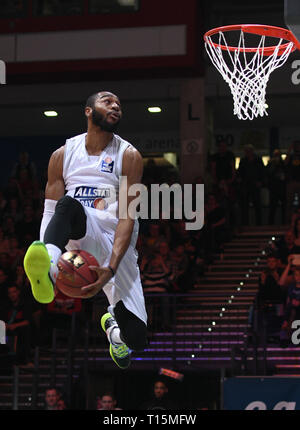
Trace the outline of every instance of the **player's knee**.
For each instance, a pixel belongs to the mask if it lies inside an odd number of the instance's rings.
[[[81,204],[75,199],[67,195],[58,200],[56,207],[55,212],[61,214],[71,214],[75,211],[82,211],[83,209]]]

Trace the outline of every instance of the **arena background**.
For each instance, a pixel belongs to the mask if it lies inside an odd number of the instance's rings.
[[[89,95],[99,90],[106,89],[118,95],[122,103],[124,114],[118,133],[138,148],[143,155],[146,169],[154,162],[157,169],[149,175],[151,180],[172,175],[182,183],[195,183],[199,177],[206,178],[210,167],[210,156],[216,152],[221,141],[234,153],[237,168],[246,144],[252,144],[266,167],[274,148],[279,148],[285,157],[291,143],[300,138],[300,128],[298,119],[300,83],[297,76],[299,52],[293,52],[285,65],[272,74],[267,89],[268,116],[251,121],[240,121],[233,114],[233,101],[228,87],[206,55],[203,38],[204,32],[215,27],[239,23],[267,24],[286,28],[283,0],[253,0],[249,3],[235,0],[189,0],[185,2],[177,0],[96,1],[90,0],[2,0],[0,6],[0,58],[6,64],[6,75],[0,85],[1,145],[1,189],[5,191],[20,153],[26,151],[36,168],[41,191],[46,183],[46,170],[50,154],[64,143],[65,139],[85,131],[84,103]],[[97,317],[106,306],[102,299],[88,300],[83,318],[79,322],[83,333],[69,345],[70,335],[58,329],[55,349],[48,350],[32,345],[33,369],[15,368],[5,350],[1,362],[0,409],[35,409],[43,407],[45,388],[54,383],[61,389],[73,409],[96,409],[96,396],[106,391],[113,391],[121,409],[135,409],[150,397],[153,383],[158,378],[164,379],[172,396],[180,407],[188,409],[223,409],[223,379],[235,376],[297,378],[300,355],[296,347],[281,349],[279,345],[252,343],[257,333],[249,323],[259,286],[259,275],[265,269],[267,251],[278,242],[289,226],[281,222],[280,209],[276,212],[274,225],[268,224],[269,202],[268,186],[262,188],[262,226],[256,226],[253,205],[249,206],[250,221],[248,227],[241,224],[239,211],[230,237],[220,252],[213,253],[212,259],[204,265],[204,275],[197,277],[197,286],[187,290],[178,290],[167,297],[173,320],[165,330],[157,320],[151,328],[151,344],[148,350],[138,356],[128,371],[122,373],[110,363],[102,332],[97,334]],[[184,375],[182,382],[160,373],[163,367]],[[148,113],[151,106],[160,106],[161,113]],[[148,297],[154,309],[160,306],[156,298]],[[224,306],[230,308],[229,316],[219,316]],[[56,111],[58,116],[46,117],[43,111]]]

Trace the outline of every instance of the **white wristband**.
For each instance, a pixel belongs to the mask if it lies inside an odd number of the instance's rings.
[[[45,199],[44,205],[44,209],[43,216],[40,228],[40,241],[43,241],[44,239],[44,235],[47,227],[55,211],[55,209],[57,202],[56,200]]]

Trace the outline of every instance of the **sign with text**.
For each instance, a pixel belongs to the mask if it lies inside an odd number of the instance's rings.
[[[225,379],[223,387],[224,405],[224,410],[300,410],[300,378],[294,377],[234,377]]]
[[[151,153],[166,153],[170,152],[179,153],[180,149],[180,143],[179,134],[177,131],[171,132],[152,133],[142,134],[143,133],[133,135],[127,134],[129,135],[124,134],[125,138],[135,146],[142,154]]]

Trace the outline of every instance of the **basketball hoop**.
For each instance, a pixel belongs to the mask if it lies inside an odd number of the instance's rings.
[[[249,119],[251,120],[259,116],[267,115],[265,98],[266,92],[266,87],[271,73],[277,68],[281,67],[286,61],[293,50],[300,49],[300,44],[291,31],[283,28],[265,25],[256,25],[248,24],[246,25],[233,25],[215,28],[205,33],[204,37],[206,50],[212,62],[229,86],[234,100],[234,115],[243,120]],[[250,47],[246,46],[245,34],[250,33],[259,37],[256,47]],[[225,37],[227,32],[239,32],[237,39],[236,46],[230,46]],[[276,45],[268,46],[268,42],[275,38],[279,40]]]

